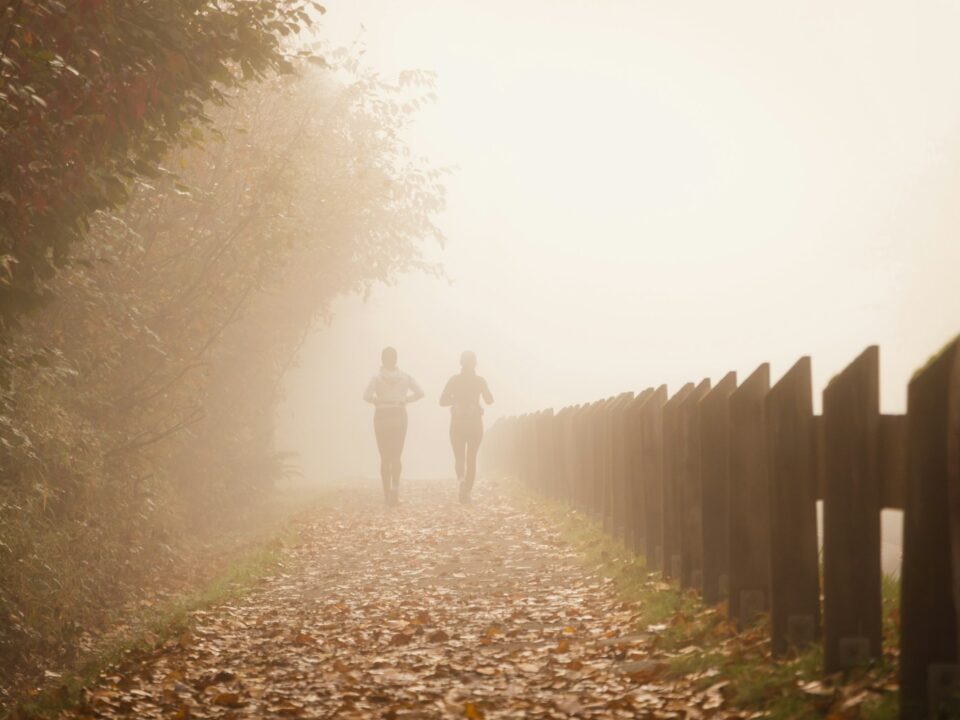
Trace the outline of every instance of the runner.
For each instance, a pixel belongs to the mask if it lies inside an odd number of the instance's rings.
[[[397,351],[390,346],[382,351],[380,372],[370,380],[363,397],[365,401],[375,405],[374,428],[381,461],[381,476],[386,504],[395,506],[398,502],[399,481],[401,470],[401,459],[408,423],[406,405],[422,398],[424,394],[417,382],[409,375],[399,370],[397,366]]]
[[[451,408],[450,438],[455,456],[455,466],[459,487],[460,501],[467,505],[470,501],[470,494],[475,480],[477,455],[483,434],[483,409],[480,403],[481,397],[488,406],[494,401],[485,379],[476,374],[477,355],[470,351],[464,351],[460,357],[461,372],[450,378],[440,398],[440,405]]]

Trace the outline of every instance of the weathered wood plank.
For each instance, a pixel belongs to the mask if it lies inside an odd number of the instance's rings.
[[[609,515],[610,507],[609,492],[612,444],[611,439],[611,433],[612,417],[617,398],[613,396],[604,409],[600,418],[598,441],[598,471],[597,502],[598,516],[605,532],[610,532],[611,524]]]
[[[624,419],[624,448],[626,472],[625,479],[625,494],[623,502],[626,509],[624,539],[628,547],[637,555],[645,555],[646,514],[645,505],[645,491],[642,473],[642,442],[639,421],[639,411],[654,392],[654,388],[646,388],[626,407]]]
[[[826,671],[832,672],[880,657],[882,649],[880,538],[881,494],[878,467],[879,433],[879,351],[872,345],[827,385],[823,397],[824,451],[824,654]]]
[[[768,486],[766,460],[765,397],[769,389],[769,365],[765,363],[758,367],[729,398],[730,433],[729,518],[729,616],[743,629],[769,608],[769,554],[770,534]]]
[[[565,445],[566,435],[566,424],[569,408],[564,407],[554,413],[552,430],[553,464],[553,477],[551,482],[552,496],[560,501],[566,497],[567,470]]]
[[[625,411],[634,398],[634,394],[630,392],[625,402],[618,399],[612,414],[610,431],[611,448],[610,481],[610,513],[611,533],[621,539],[624,535],[626,512],[624,501],[626,492],[625,433],[624,429],[625,417]]]
[[[811,360],[803,356],[772,388],[766,397],[766,427],[770,508],[771,551],[770,598],[772,650],[775,655],[784,655],[790,647],[802,648],[820,637],[820,597],[816,502],[817,490],[816,447],[814,434]]]
[[[596,494],[599,478],[597,471],[600,453],[597,446],[599,433],[600,419],[607,401],[602,400],[594,404],[587,425],[587,460],[586,475],[584,479],[584,509],[593,516],[597,514]]]
[[[570,501],[573,506],[579,508],[581,500],[580,493],[582,474],[583,449],[582,444],[582,420],[587,406],[582,404],[577,406],[571,415],[570,428],[570,469],[569,473],[570,493]]]
[[[591,437],[590,430],[592,415],[598,403],[594,402],[585,405],[579,413],[576,424],[577,434],[577,464],[575,482],[576,505],[582,511],[587,511],[588,499],[588,487],[591,464],[590,447]]]
[[[543,456],[542,425],[541,421],[543,410],[533,413],[530,421],[531,425],[531,436],[533,444],[531,462],[533,470],[531,477],[531,484],[534,489],[541,490],[541,479],[543,476]]]
[[[625,507],[622,501],[625,491],[624,422],[625,410],[635,397],[633,391],[619,394],[611,407],[607,422],[608,443],[605,485],[605,527],[610,534],[622,538],[625,516]]]
[[[509,423],[508,436],[504,443],[504,448],[506,455],[504,462],[510,474],[514,478],[522,478],[521,466],[522,462],[522,420],[520,416],[514,416],[509,419]]]
[[[523,445],[522,458],[523,480],[530,488],[534,487],[538,464],[537,439],[535,430],[536,418],[536,413],[527,413],[522,418],[522,427]]]
[[[702,506],[702,555],[703,561],[702,590],[704,601],[713,604],[727,597],[729,566],[729,397],[737,385],[736,373],[730,372],[700,401],[700,431]]]
[[[599,454],[597,498],[598,506],[598,514],[603,530],[608,533],[611,531],[610,508],[610,487],[611,455],[612,451],[611,432],[612,418],[616,402],[616,396],[610,401],[601,415],[598,440],[598,450]]]
[[[700,591],[702,586],[702,516],[703,510],[701,476],[700,429],[700,402],[712,387],[709,379],[703,379],[678,407],[679,438],[679,493],[681,520],[680,533],[680,552],[681,556],[680,583],[682,588],[693,588]]]
[[[815,446],[817,481],[817,500],[822,501],[825,495],[824,490],[826,472],[825,469],[825,445],[823,415],[814,415],[813,420],[813,427]]]
[[[663,409],[663,558],[662,574],[666,578],[679,578],[681,567],[681,547],[682,505],[680,485],[681,461],[681,440],[679,418],[679,409],[684,400],[694,391],[694,383],[687,383],[667,401]]]
[[[537,484],[542,494],[548,497],[555,495],[554,487],[556,475],[555,466],[556,462],[555,439],[555,416],[552,407],[540,412],[537,419],[538,463],[538,469]]]
[[[561,494],[563,481],[562,457],[562,435],[561,428],[562,418],[559,411],[553,411],[548,427],[549,435],[548,447],[551,454],[550,461],[550,475],[548,479],[548,486],[552,497],[559,498]]]
[[[563,448],[565,471],[565,493],[564,500],[573,506],[575,502],[575,475],[577,468],[578,447],[576,433],[576,422],[581,405],[567,407],[564,424],[564,437]]]
[[[590,407],[584,419],[583,432],[583,441],[584,445],[581,488],[582,492],[582,499],[581,506],[583,511],[592,514],[594,510],[592,505],[593,491],[596,480],[594,476],[596,467],[595,454],[595,429],[598,415],[603,405],[603,401],[595,401]]]
[[[504,432],[504,437],[501,447],[503,454],[503,467],[506,473],[515,479],[520,477],[519,465],[520,427],[520,417],[514,416],[508,419]]]
[[[907,421],[905,415],[881,415],[879,429],[879,466],[881,490],[881,500],[883,508],[903,508],[905,500],[905,487],[907,471]]]
[[[960,341],[958,337],[912,378],[908,391],[907,433],[908,479],[905,485],[903,566],[901,580],[901,717],[905,720],[932,717],[960,717],[960,649],[958,616],[960,592],[960,418]]]
[[[592,515],[602,521],[603,517],[603,490],[606,468],[607,450],[606,431],[605,427],[609,416],[610,407],[616,399],[612,397],[604,400],[598,407],[593,417],[592,432],[592,483],[589,489],[590,495],[589,509]]]
[[[638,430],[639,434],[641,474],[643,481],[645,504],[645,548],[647,568],[652,571],[662,569],[663,559],[663,448],[662,411],[667,399],[667,386],[661,385],[649,397],[638,410]]]

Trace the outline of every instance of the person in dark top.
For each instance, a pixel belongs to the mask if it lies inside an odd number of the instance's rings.
[[[481,397],[487,405],[494,403],[493,397],[485,379],[476,374],[477,355],[470,351],[464,351],[460,357],[461,372],[448,380],[440,399],[440,405],[451,408],[450,438],[455,456],[455,466],[459,487],[459,500],[465,504],[470,503],[470,494],[475,480],[477,455],[483,434],[483,409],[480,403]]]
[[[399,479],[401,471],[401,457],[407,429],[407,416],[406,405],[422,398],[425,394],[415,380],[397,367],[397,351],[390,346],[382,351],[380,372],[370,380],[363,397],[365,401],[375,405],[374,426],[378,449],[381,459],[381,475],[385,500],[388,505],[396,505],[398,501]]]

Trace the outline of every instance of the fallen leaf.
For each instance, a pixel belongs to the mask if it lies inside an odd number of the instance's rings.
[[[213,703],[220,706],[235,708],[243,705],[239,694],[235,692],[224,692],[216,695],[213,699]]]

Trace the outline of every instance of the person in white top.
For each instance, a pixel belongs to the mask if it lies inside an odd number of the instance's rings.
[[[380,372],[370,380],[363,396],[364,401],[375,405],[374,428],[381,461],[381,476],[385,500],[388,505],[398,504],[399,481],[401,470],[401,459],[408,423],[406,405],[424,397],[422,389],[412,377],[397,368],[397,351],[389,346],[382,351]]]

